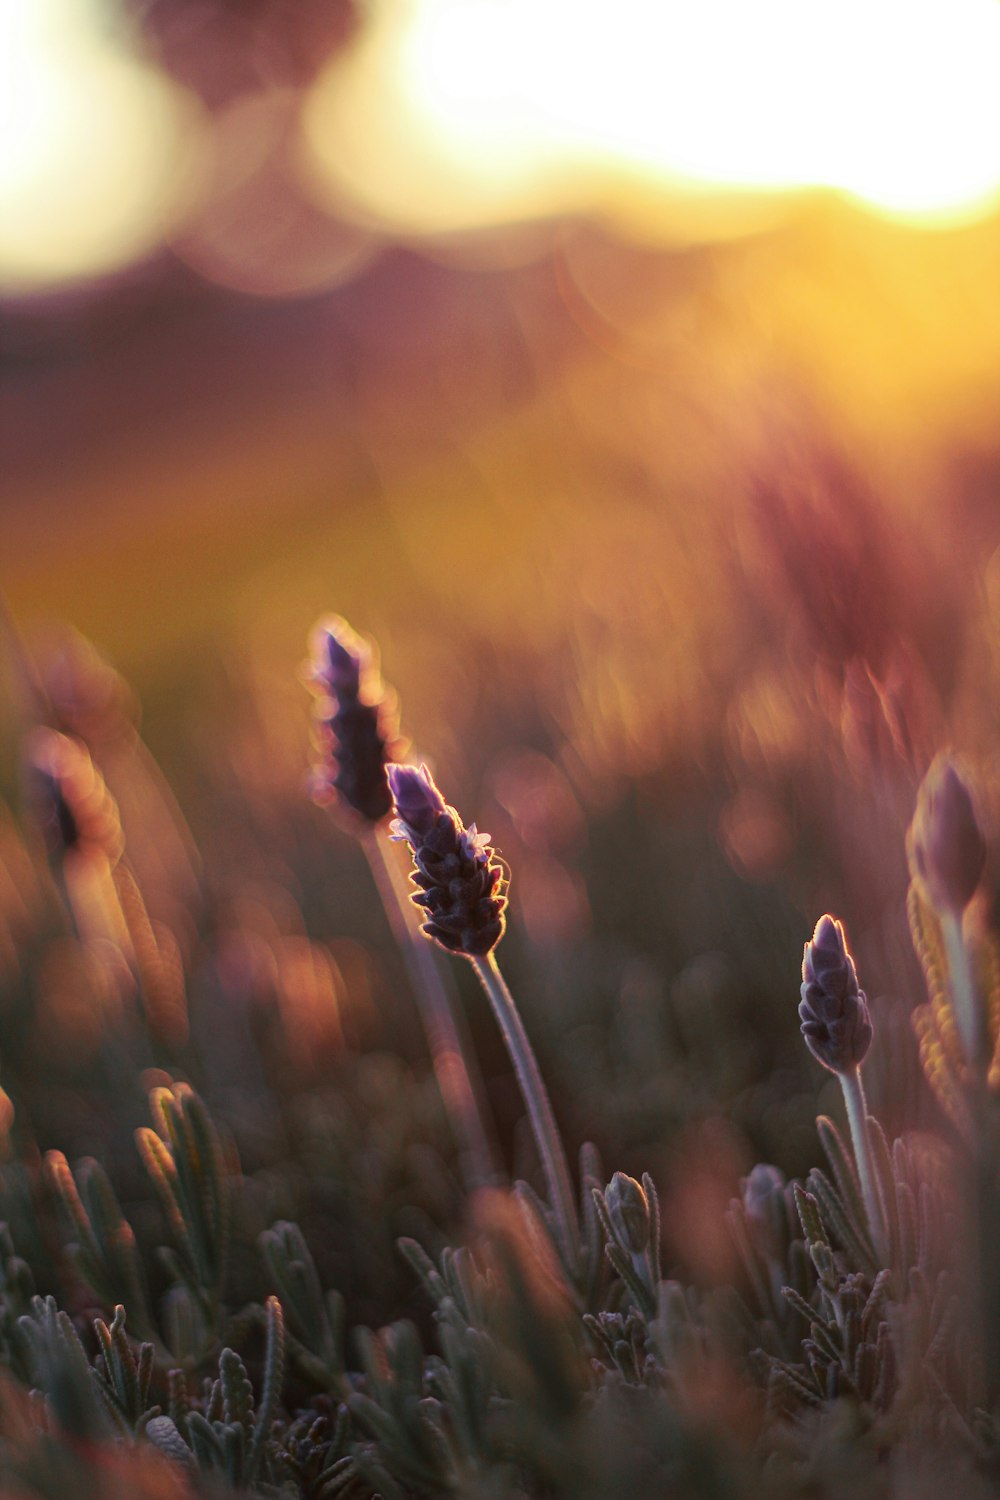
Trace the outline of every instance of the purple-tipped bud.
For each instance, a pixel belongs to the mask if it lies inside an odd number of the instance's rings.
[[[392,838],[410,843],[416,868],[411,878],[419,888],[411,899],[428,914],[422,930],[446,949],[472,956],[486,956],[504,934],[507,883],[502,866],[496,860],[487,834],[478,833],[474,824],[466,831],[456,810],[445,803],[426,766],[388,765],[386,775],[398,815],[392,826]]]
[[[986,860],[986,847],[969,790],[952,761],[942,753],[931,765],[919,789],[915,814],[908,834],[908,851],[912,873],[928,903],[941,915],[960,917],[979,887]]]
[[[604,1201],[610,1223],[621,1248],[631,1255],[642,1255],[649,1244],[651,1230],[650,1205],[642,1185],[635,1179],[621,1172],[615,1172],[604,1194]]]
[[[371,649],[342,617],[331,615],[322,618],[313,629],[310,640],[312,679],[333,695],[348,693],[356,695],[360,692],[362,678],[371,661]]]
[[[438,815],[449,810],[426,765],[422,764],[419,768],[402,764],[390,764],[385,773],[399,825],[394,824],[393,838],[404,838],[414,847],[433,830]]]
[[[848,1073],[861,1063],[868,1051],[873,1034],[866,996],[859,987],[854,962],[848,950],[842,924],[830,915],[825,915],[817,922],[812,940],[805,945],[802,969],[801,1001],[798,1007],[802,1033],[810,1050],[820,1063],[836,1073]]]
[[[310,635],[310,658],[305,675],[316,695],[314,738],[319,755],[314,767],[313,790],[316,800],[324,805],[337,800],[367,821],[376,824],[391,812],[391,801],[385,779],[385,764],[406,749],[399,737],[394,696],[383,684],[372,648],[339,616],[331,615],[321,618]]]

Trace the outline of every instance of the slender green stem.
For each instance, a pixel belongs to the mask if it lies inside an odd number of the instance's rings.
[[[474,957],[472,961],[488,997],[512,1062],[526,1107],[545,1176],[560,1249],[566,1269],[575,1276],[580,1256],[580,1232],[576,1203],[565,1153],[545,1086],[529,1039],[513,998],[496,961],[495,953],[491,951],[486,957]]]
[[[633,1254],[632,1263],[636,1274],[649,1293],[653,1310],[655,1311],[656,1297],[657,1277],[654,1273],[652,1264],[651,1245],[641,1254]]]
[[[383,834],[373,827],[362,840],[378,890],[413,985],[438,1085],[459,1149],[463,1175],[469,1190],[496,1184],[500,1179],[481,1104],[483,1090],[468,1041],[462,1037],[457,1015],[430,943],[416,927],[416,914],[402,873]]]
[[[978,992],[970,951],[964,937],[960,915],[949,912],[941,916],[941,926],[945,947],[954,1014],[960,1041],[967,1063],[974,1071],[986,1067],[988,1046],[985,1019],[985,1007]]]
[[[852,1143],[860,1181],[862,1196],[875,1249],[884,1262],[888,1255],[888,1239],[881,1196],[877,1184],[868,1125],[866,1101],[859,1068],[856,1066],[849,1071],[838,1074],[844,1095]]]

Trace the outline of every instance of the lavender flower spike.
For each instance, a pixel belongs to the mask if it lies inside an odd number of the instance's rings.
[[[386,762],[406,750],[399,737],[395,697],[381,679],[374,650],[339,615],[321,617],[312,631],[306,677],[316,697],[314,737],[318,753],[313,776],[314,799],[323,804],[337,801],[371,824],[379,823],[392,809],[385,777]]]
[[[834,1072],[843,1075],[857,1068],[867,1054],[873,1034],[866,996],[859,987],[854,961],[849,953],[842,924],[827,913],[818,921],[811,941],[805,945],[802,969],[801,1001],[799,1007],[802,1034],[810,1050],[820,1063]]]
[[[546,1177],[557,1243],[571,1279],[576,1276],[580,1265],[580,1231],[569,1167],[544,1082],[517,1007],[499,968],[494,950],[504,931],[507,881],[503,866],[495,859],[488,834],[478,833],[474,824],[466,831],[456,810],[446,803],[426,766],[388,765],[387,778],[398,815],[391,828],[391,837],[410,844],[416,868],[412,878],[419,889],[411,899],[429,915],[421,930],[445,948],[469,958],[481,980],[512,1061]]]
[[[446,803],[426,766],[388,765],[387,779],[398,816],[392,825],[392,838],[410,843],[416,868],[411,878],[420,889],[411,899],[429,915],[421,929],[446,949],[473,957],[483,957],[493,950],[505,930],[506,882],[503,867],[496,861],[487,834],[477,832],[475,825],[466,830],[457,812]]]
[[[873,1030],[865,994],[859,987],[855,966],[847,945],[842,924],[827,913],[817,922],[812,940],[805,945],[799,1011],[802,1033],[811,1052],[821,1064],[837,1074],[844,1097],[855,1158],[868,1224],[877,1254],[885,1265],[888,1248],[885,1213],[875,1169],[867,1109],[860,1069],[872,1040]]]

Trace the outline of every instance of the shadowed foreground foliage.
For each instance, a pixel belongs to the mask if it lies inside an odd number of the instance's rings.
[[[1000,1157],[1000,953],[982,893],[986,847],[970,782],[948,756],[930,766],[909,835],[911,930],[928,991],[913,1015],[922,1073],[891,1022],[869,1007],[842,924],[823,916],[805,950],[801,1016],[808,1047],[844,1092],[846,1126],[819,1115],[813,1166],[795,1180],[768,1162],[743,1173],[732,1201],[604,1166],[596,1145],[584,1144],[570,1170],[534,1052],[495,959],[506,880],[486,835],[465,826],[426,772],[394,770],[398,833],[417,856],[416,896],[430,932],[456,953],[431,963],[386,828],[390,799],[376,791],[387,756],[379,724],[401,750],[368,646],[332,616],[320,641],[328,669],[313,672],[322,794],[366,851],[420,1000],[432,1071],[364,1044],[364,1020],[328,947],[297,929],[267,927],[265,904],[236,916],[198,866],[164,783],[140,747],[115,675],[93,656],[39,680],[24,749],[24,818],[4,824],[4,1159],[0,1181],[0,1469],[5,1497],[188,1497],[243,1493],[315,1500],[418,1497],[730,1500],[793,1497],[989,1496],[1000,1480],[1000,1282],[995,1265]],[[477,970],[508,1048],[542,1171],[508,1186],[467,1023],[455,1010],[455,969]],[[703,1028],[724,1097],[733,1033],[685,1010],[679,993],[673,1020],[686,1045],[671,1061],[677,1123],[698,1118],[691,1072]],[[896,1139],[868,1109],[861,1071],[898,1070],[897,1098],[920,1097]],[[617,1140],[614,1069],[607,1069],[607,1118],[590,1122],[601,1147]],[[649,1140],[635,1132],[628,1165]]]

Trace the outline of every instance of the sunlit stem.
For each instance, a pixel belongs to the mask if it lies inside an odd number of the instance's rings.
[[[102,851],[94,849],[85,852],[71,849],[62,856],[59,883],[77,933],[82,942],[103,941],[113,945],[131,966],[135,968],[135,956],[110,862]]]
[[[555,1221],[556,1233],[564,1264],[572,1276],[578,1268],[580,1249],[580,1230],[574,1194],[565,1153],[545,1086],[529,1039],[511,993],[501,973],[494,952],[484,957],[474,957],[472,961],[487,994],[511,1059],[527,1111],[546,1179],[550,1205]]]
[[[435,1075],[459,1150],[463,1177],[469,1190],[497,1184],[500,1178],[481,1106],[482,1088],[469,1043],[461,1035],[455,1009],[447,991],[431,944],[418,930],[416,909],[412,904],[404,877],[383,832],[371,827],[362,840],[372,872],[413,986],[428,1044]]]
[[[865,1097],[859,1067],[838,1074],[844,1096],[856,1165],[860,1181],[862,1196],[876,1252],[884,1263],[888,1255],[888,1239],[882,1201],[876,1179]]]
[[[960,914],[946,912],[941,918],[941,926],[945,947],[955,1022],[963,1052],[970,1069],[979,1070],[986,1065],[988,1045],[985,1009],[978,992],[969,947],[965,940]]]

